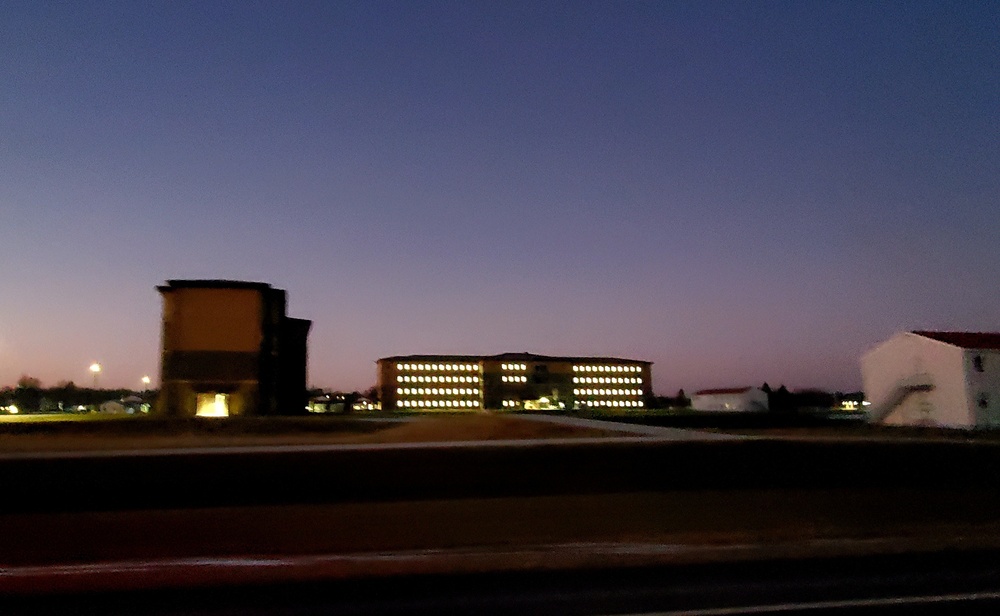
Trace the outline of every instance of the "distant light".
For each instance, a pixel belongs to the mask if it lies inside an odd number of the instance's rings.
[[[95,374],[101,372],[102,368],[100,364],[95,362],[89,366],[89,370]]]
[[[17,406],[13,405],[12,405],[8,407],[8,410],[10,414],[18,414],[19,410]]]
[[[144,375],[141,380],[144,385],[148,385],[152,382],[151,381],[150,377],[148,375]]]

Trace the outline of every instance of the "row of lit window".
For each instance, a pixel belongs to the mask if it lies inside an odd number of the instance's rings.
[[[413,371],[478,371],[478,364],[424,364],[396,364],[396,370]]]
[[[644,403],[641,401],[635,401],[603,400],[597,400],[595,401],[586,401],[586,405],[589,407],[643,407]]]
[[[598,365],[574,365],[572,370],[579,372],[640,372],[641,368],[638,366],[632,366],[610,365],[606,366]]]
[[[502,406],[505,407],[516,407],[520,406],[520,402],[513,400],[503,400],[502,402]]]
[[[472,408],[479,407],[480,404],[478,400],[431,400],[399,400],[396,407],[405,408]]]
[[[523,371],[527,369],[526,364],[511,364],[503,363],[501,369],[507,371]]]
[[[503,382],[519,382],[523,383],[527,381],[527,376],[509,376],[505,375],[501,377]]]
[[[590,384],[592,383],[603,384],[607,383],[612,384],[641,384],[642,380],[641,377],[573,377],[573,383],[585,383]]]
[[[479,376],[397,376],[397,382],[444,383],[479,383]]]
[[[635,396],[642,395],[642,391],[635,389],[574,389],[573,391],[574,395],[624,395]]]
[[[469,388],[397,388],[397,394],[406,395],[478,395],[480,390]]]

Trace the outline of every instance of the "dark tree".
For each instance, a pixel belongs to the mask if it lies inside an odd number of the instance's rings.
[[[690,407],[691,403],[691,399],[687,397],[682,387],[678,391],[677,395],[675,399],[674,405],[681,408],[685,408]]]
[[[39,379],[26,375],[22,375],[19,379],[17,383],[18,388],[41,390],[41,383]]]

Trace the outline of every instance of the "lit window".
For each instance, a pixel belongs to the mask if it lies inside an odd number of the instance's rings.
[[[479,380],[477,376],[473,376],[475,377],[472,377],[472,381],[474,382],[478,382]]]
[[[479,406],[479,402],[477,401],[473,401],[473,405],[474,407],[478,407]]]
[[[229,413],[228,403],[229,395],[220,393],[198,393],[196,403],[196,415],[203,417],[227,417]]]
[[[639,401],[638,404],[639,407],[642,407],[643,406],[643,402],[641,401]]]
[[[398,382],[402,382],[404,381],[404,377],[400,376],[397,376],[397,380]]]

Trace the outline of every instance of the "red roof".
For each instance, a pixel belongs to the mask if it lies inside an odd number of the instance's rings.
[[[928,338],[963,348],[970,349],[991,349],[996,350],[1000,349],[1000,332],[958,332],[936,331],[913,331],[912,333]]]
[[[707,389],[698,391],[693,395],[712,395],[735,394],[741,394],[755,388],[751,387],[741,387],[739,388]]]

